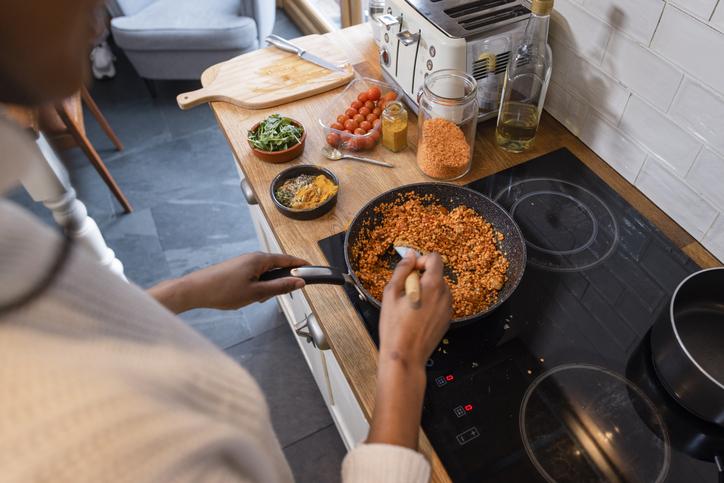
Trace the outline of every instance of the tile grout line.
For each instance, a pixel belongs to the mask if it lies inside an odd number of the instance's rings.
[[[331,423],[306,435],[293,442],[287,444],[282,447],[282,449],[286,449],[294,445],[312,437],[313,436],[331,427],[335,426],[335,422],[331,422]]]

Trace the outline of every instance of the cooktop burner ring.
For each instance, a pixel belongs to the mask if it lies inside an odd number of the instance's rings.
[[[526,240],[526,244],[540,251],[556,255],[571,255],[581,252],[591,246],[595,240],[598,233],[598,223],[592,211],[586,205],[576,198],[570,195],[554,191],[546,190],[528,193],[516,201],[510,209],[510,213],[515,219],[515,214],[517,209],[521,203],[535,196],[545,195],[562,197],[571,201],[587,214],[590,219],[592,226],[590,237],[582,244],[574,248],[566,250],[553,250],[538,245],[530,240]]]
[[[576,184],[564,180],[552,178],[529,178],[512,183],[495,196],[495,200],[508,210],[520,227],[528,247],[528,261],[531,265],[544,270],[560,272],[570,272],[590,269],[604,261],[615,251],[619,238],[619,227],[611,209],[596,194]]]
[[[527,388],[519,409],[519,428],[525,451],[534,467],[547,482],[611,480],[664,482],[668,475],[671,462],[671,449],[668,430],[655,405],[641,389],[623,376],[606,368],[591,364],[570,363],[555,367],[538,376]],[[653,427],[641,420],[644,416]],[[642,417],[640,411],[646,411]]]

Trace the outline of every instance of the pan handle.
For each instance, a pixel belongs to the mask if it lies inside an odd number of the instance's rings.
[[[321,284],[344,285],[348,282],[353,282],[347,273],[337,268],[320,266],[304,266],[293,268],[280,268],[270,270],[262,274],[259,278],[260,281],[269,281],[286,277],[295,277],[303,279],[306,284]]]

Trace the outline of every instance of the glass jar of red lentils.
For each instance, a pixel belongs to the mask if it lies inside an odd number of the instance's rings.
[[[465,72],[451,69],[443,69],[430,74],[425,80],[423,88],[418,98],[419,109],[418,118],[418,140],[417,163],[421,171],[428,177],[440,180],[454,180],[464,176],[471,170],[474,148],[478,111],[477,84],[474,78]]]

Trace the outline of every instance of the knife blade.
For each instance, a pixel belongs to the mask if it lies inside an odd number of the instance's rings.
[[[308,52],[304,49],[285,39],[274,34],[273,34],[266,37],[266,42],[280,49],[288,52],[295,53],[302,59],[315,64],[332,71],[344,73],[345,69],[328,61]]]

